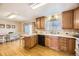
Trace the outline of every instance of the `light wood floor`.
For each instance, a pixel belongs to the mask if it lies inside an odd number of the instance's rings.
[[[40,46],[41,45],[36,45],[34,48],[30,49],[26,50],[28,49],[24,49],[24,47],[23,40],[18,40],[10,42],[9,42],[2,44],[0,44],[0,56],[67,56],[68,54],[61,52],[53,50],[49,48]]]

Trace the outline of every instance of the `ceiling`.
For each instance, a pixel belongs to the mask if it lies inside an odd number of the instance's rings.
[[[0,18],[1,20],[5,20],[18,21],[28,21],[33,20],[37,17],[42,16],[47,16],[52,15],[56,13],[60,13],[67,10],[73,9],[79,6],[78,5],[77,3],[49,3],[40,7],[36,9],[33,9],[29,6],[34,3],[1,3],[0,6]],[[10,19],[6,16],[12,13],[13,14],[19,15],[15,18],[11,19]]]

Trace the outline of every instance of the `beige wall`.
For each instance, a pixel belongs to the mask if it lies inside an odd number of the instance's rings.
[[[15,29],[9,28],[11,29],[4,28],[0,28],[0,33],[5,33],[5,34],[9,32],[20,32],[20,22],[17,22],[5,20],[0,20],[0,24],[4,24],[7,25],[5,24],[15,25],[17,27]]]
[[[23,28],[24,22],[20,22],[19,25],[19,31],[20,33],[24,33],[24,26]]]

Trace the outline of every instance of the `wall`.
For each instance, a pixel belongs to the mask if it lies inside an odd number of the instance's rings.
[[[20,28],[19,32],[22,33],[24,33],[24,29],[23,25],[24,27],[24,22],[20,22]]]
[[[15,33],[20,32],[20,22],[17,22],[5,20],[0,20],[0,24],[3,24],[7,25],[5,24],[15,25],[16,28],[15,29],[9,28],[11,29],[4,28],[0,28],[0,33],[8,34],[6,33],[11,32],[17,32]]]

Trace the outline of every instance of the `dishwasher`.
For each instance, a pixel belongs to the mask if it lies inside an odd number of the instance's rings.
[[[45,46],[45,35],[38,35],[38,44],[42,46]]]

